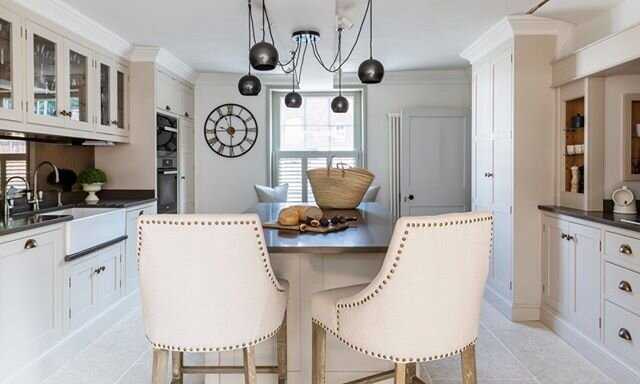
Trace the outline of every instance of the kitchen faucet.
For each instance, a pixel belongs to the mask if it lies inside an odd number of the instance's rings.
[[[15,175],[5,180],[5,190],[3,191],[4,203],[4,222],[8,222],[11,214],[11,210],[13,207],[13,194],[11,198],[9,198],[7,193],[6,186],[8,186],[10,181],[17,179],[21,180],[25,183],[27,192],[30,188],[30,185],[27,179],[21,176]]]
[[[43,192],[38,190],[38,174],[41,167],[45,165],[49,165],[53,170],[55,174],[55,183],[59,183],[59,173],[57,167],[52,163],[48,161],[44,161],[36,166],[33,177],[33,200],[27,202],[33,203],[33,210],[37,212],[40,208],[40,202],[43,198]],[[58,206],[61,206],[60,193],[58,190]]]

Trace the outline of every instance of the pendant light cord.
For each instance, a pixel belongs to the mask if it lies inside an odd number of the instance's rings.
[[[265,37],[266,31],[265,27],[266,9],[266,0],[263,0],[262,13],[262,39],[263,43],[265,41]]]
[[[342,52],[341,48],[342,42],[342,33],[343,29],[341,26],[338,30],[338,51],[339,61],[342,62]],[[342,82],[341,83],[342,77],[342,67],[341,65],[338,72],[339,80],[339,95],[342,96],[341,90],[341,86]]]
[[[251,0],[248,0],[248,46],[249,52],[251,49],[252,43],[251,39],[252,31],[252,11]],[[251,66],[250,61],[249,59],[248,73],[251,74]]]
[[[369,16],[370,32],[369,30],[370,38],[369,44],[370,52],[370,59],[374,58],[373,57],[372,52],[373,28],[372,17],[373,11],[372,0],[369,0]]]

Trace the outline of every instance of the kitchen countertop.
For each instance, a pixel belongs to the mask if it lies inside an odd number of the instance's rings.
[[[156,198],[132,198],[130,199],[108,199],[100,200],[98,204],[94,205],[89,205],[83,202],[75,204],[67,204],[60,207],[55,207],[43,209],[37,212],[32,211],[13,215],[10,220],[6,222],[0,219],[0,236],[29,230],[45,226],[72,220],[74,218],[69,215],[50,215],[47,213],[75,207],[119,208],[126,208],[155,202]]]
[[[329,218],[335,215],[349,217],[358,217],[358,221],[350,222],[350,227],[342,231],[330,233],[302,233],[288,230],[264,229],[265,241],[270,253],[302,253],[325,254],[360,253],[383,253],[387,251],[394,225],[390,212],[378,203],[362,203],[356,210],[324,210],[324,216]],[[300,203],[259,203],[247,211],[247,213],[257,213],[263,223],[273,223],[277,221],[280,210],[285,207]]]
[[[611,212],[597,211],[587,211],[559,206],[541,205],[537,207],[543,211],[560,214],[606,225],[640,232],[640,215],[619,214],[615,214]],[[621,221],[622,219],[629,220],[634,220],[639,222],[639,224],[628,223]]]

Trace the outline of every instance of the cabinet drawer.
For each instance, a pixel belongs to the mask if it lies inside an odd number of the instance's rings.
[[[622,267],[609,263],[605,263],[605,295],[615,301],[622,306],[629,309],[640,313],[640,274]]]
[[[141,216],[145,214],[149,215],[150,214],[157,214],[156,203],[155,203],[147,205],[143,206],[142,206],[127,210],[127,215],[126,213],[127,220],[136,219],[136,221],[139,216]]]
[[[640,240],[630,237],[610,232],[606,232],[605,237],[605,254],[609,257],[623,261],[628,263],[632,263],[640,266]]]
[[[605,317],[604,344],[621,357],[640,367],[640,317],[637,316],[615,305],[608,301],[605,301]]]

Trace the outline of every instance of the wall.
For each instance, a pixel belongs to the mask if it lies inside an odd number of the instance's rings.
[[[268,124],[266,83],[283,83],[281,78],[277,80],[263,80],[263,91],[258,97],[244,97],[239,94],[237,88],[238,75],[202,74],[196,83],[195,152],[195,177],[196,213],[211,213],[242,212],[257,202],[253,184],[268,184],[267,137]],[[374,184],[382,185],[378,202],[389,205],[389,140],[386,113],[399,112],[402,108],[431,106],[436,107],[471,107],[470,77],[468,71],[420,71],[411,72],[387,73],[383,83],[368,87],[365,101],[368,168],[377,176]],[[253,149],[242,157],[231,159],[223,158],[213,153],[202,138],[202,128],[207,115],[217,106],[226,103],[237,103],[246,107],[254,114],[259,126],[259,138]],[[345,83],[356,83],[348,75]]]
[[[77,174],[84,169],[94,166],[94,148],[85,146],[75,146],[63,144],[32,142],[30,144],[30,167],[33,171],[37,165],[43,161],[50,161],[59,169],[68,169],[73,171]],[[45,166],[40,170],[38,181],[38,186],[46,186],[46,177],[52,170]],[[80,184],[75,184],[73,190],[80,190]],[[48,188],[39,188],[45,190]]]
[[[605,124],[604,131],[605,135],[604,144],[604,170],[604,199],[610,199],[612,193],[622,185],[627,185],[634,193],[636,198],[640,198],[640,181],[623,181],[623,165],[622,161],[623,139],[622,112],[622,95],[626,93],[640,93],[640,75],[626,75],[622,76],[610,76],[605,79]]]

